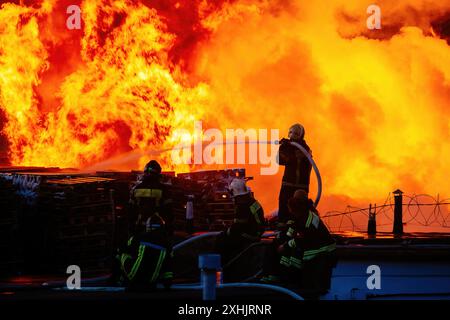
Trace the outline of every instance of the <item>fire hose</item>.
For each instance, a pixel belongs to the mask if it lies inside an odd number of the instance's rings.
[[[175,150],[181,150],[187,147],[191,147],[191,144],[186,144],[173,148],[169,148],[158,150],[154,150],[146,152],[131,151],[121,156],[121,159],[116,162],[116,164],[127,161],[138,159],[145,155],[151,155],[155,156],[158,155]],[[290,144],[294,146],[300,150],[305,155],[312,166],[316,175],[317,180],[318,184],[318,189],[316,198],[314,202],[315,207],[317,207],[320,201],[322,192],[322,181],[321,177],[320,172],[316,164],[307,150],[299,144],[291,141]],[[210,143],[210,145],[247,144],[279,144],[279,141],[275,140],[276,141],[258,141],[228,142],[218,142]],[[85,171],[99,170],[101,168],[110,165],[115,162],[109,159],[99,163],[91,167],[85,169]]]
[[[317,195],[313,206],[317,207],[321,198],[322,190],[322,181],[321,177],[320,172],[316,164],[312,158],[310,153],[302,146],[299,143],[290,141],[290,144],[298,148],[305,155],[312,166],[316,175],[317,179],[318,185]]]

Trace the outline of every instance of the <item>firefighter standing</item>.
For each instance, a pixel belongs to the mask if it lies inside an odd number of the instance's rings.
[[[143,179],[132,191],[130,202],[131,202],[136,219],[132,235],[125,246],[118,250],[117,259],[122,281],[128,288],[135,290],[155,288],[158,282],[162,282],[166,287],[170,287],[173,276],[171,269],[172,251],[171,236],[173,231],[172,226],[173,215],[171,208],[171,200],[167,190],[161,182],[161,168],[157,161],[153,160],[145,166]]]
[[[309,190],[310,177],[312,166],[307,158],[302,151],[289,143],[290,142],[297,142],[307,150],[311,155],[311,150],[304,140],[305,132],[303,126],[299,124],[295,124],[289,128],[289,139],[282,139],[280,142],[280,146],[278,154],[278,164],[285,166],[281,189],[279,195],[279,201],[278,218],[280,222],[285,222],[288,215],[288,209],[287,204],[289,199],[293,196],[295,191],[299,189],[304,190],[307,194]]]
[[[254,242],[258,242],[265,228],[266,223],[265,221],[263,208],[257,200],[253,197],[244,180],[235,178],[230,185],[230,191],[233,196],[235,216],[233,223],[227,230],[218,237],[217,244],[218,250],[222,255],[225,262],[229,261],[234,255],[238,253],[249,245]]]

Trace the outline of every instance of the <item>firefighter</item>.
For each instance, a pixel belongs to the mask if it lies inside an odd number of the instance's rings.
[[[295,191],[299,189],[304,190],[307,194],[309,191],[310,177],[312,166],[303,152],[289,143],[292,142],[296,142],[302,146],[311,154],[312,154],[311,150],[304,140],[305,132],[304,127],[299,124],[295,124],[290,127],[288,135],[289,139],[282,139],[280,142],[280,146],[278,154],[278,164],[285,166],[281,189],[279,195],[279,199],[278,218],[279,222],[286,222],[288,214],[288,209],[287,204],[289,199],[293,196]]]
[[[308,291],[311,295],[310,297],[326,293],[330,287],[331,275],[332,270],[335,264],[335,251],[336,245],[327,228],[319,216],[318,212],[315,208],[313,202],[304,190],[299,189],[288,202],[288,206],[290,214],[286,230],[274,244],[272,254],[269,249],[269,273],[260,280],[265,282],[278,281],[287,281],[295,284],[304,290]],[[280,278],[280,274],[284,276],[284,279]]]
[[[326,293],[330,287],[331,275],[332,270],[335,264],[335,253],[336,245],[326,226],[320,218],[318,212],[314,206],[313,202],[304,190],[296,190],[294,197],[289,200],[288,205],[291,218],[294,222],[287,232],[288,240],[278,249],[281,255],[280,264],[290,268],[292,278],[303,289],[320,294]]]
[[[162,169],[159,163],[155,160],[151,160],[144,168],[144,175],[141,182],[134,187],[131,191],[130,199],[130,203],[132,207],[131,211],[134,217],[134,223],[137,232],[141,232],[144,225],[148,217],[155,213],[159,215],[164,220],[166,229],[169,235],[172,235],[173,231],[173,223],[172,200],[168,189],[161,181],[161,175]]]
[[[130,200],[134,214],[136,218],[131,236],[126,245],[118,249],[114,273],[120,274],[120,283],[131,289],[154,289],[158,282],[162,282],[166,288],[170,287],[173,276],[171,269],[172,251],[171,237],[173,232],[172,223],[173,217],[171,207],[171,200],[167,190],[161,182],[161,167],[157,161],[152,160],[145,166],[143,180],[132,190]]]
[[[234,201],[234,207],[235,217],[231,226],[217,238],[217,249],[222,255],[223,261],[227,262],[235,255],[252,243],[260,241],[261,236],[265,229],[266,223],[263,209],[259,202],[255,199],[243,179],[234,178],[232,181],[229,189]]]
[[[164,220],[158,214],[154,214],[145,221],[145,231],[132,236],[125,247],[116,258],[120,261],[121,275],[122,273],[121,281],[128,289],[133,291],[150,290],[155,289],[158,283],[162,283],[166,289],[170,288],[173,279],[172,264],[173,253],[169,235],[168,235]]]

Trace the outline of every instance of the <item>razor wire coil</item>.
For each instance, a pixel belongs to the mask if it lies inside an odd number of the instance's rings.
[[[450,228],[450,198],[441,199],[439,195],[435,197],[428,194],[413,194],[411,195],[403,194],[403,223],[408,226],[435,227]],[[375,215],[379,220],[384,219],[390,223],[377,223],[377,227],[392,225],[394,209],[393,193],[389,193],[385,201],[382,205],[362,208],[349,205],[342,211],[329,211],[322,215],[323,220],[330,230],[335,232],[346,231],[360,231],[366,228],[370,210],[375,211]],[[362,218],[366,218],[363,226],[358,225],[358,221]]]

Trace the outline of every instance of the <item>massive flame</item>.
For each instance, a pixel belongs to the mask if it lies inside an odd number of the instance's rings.
[[[6,113],[7,122],[4,130],[10,144],[10,160],[12,164],[76,167],[99,161],[118,153],[135,149],[144,150],[164,142],[173,129],[198,119],[207,104],[204,100],[207,88],[202,84],[191,87],[184,84],[184,75],[177,73],[177,67],[168,62],[168,52],[173,46],[174,36],[167,32],[155,10],[129,1],[106,3],[89,1],[82,4],[83,20],[85,25],[80,46],[79,61],[53,61],[57,65],[51,80],[51,89],[44,93],[52,96],[38,99],[40,86],[44,88],[50,84],[44,83],[42,78],[51,66],[49,54],[52,45],[61,46],[60,39],[40,39],[38,18],[50,13],[43,10],[44,6],[35,10],[7,4],[2,8],[2,47],[6,49],[2,57],[5,61],[2,71],[2,107]],[[73,71],[63,77],[58,77],[58,66],[64,63],[74,63]],[[43,105],[40,101],[48,101],[51,105]],[[52,99],[57,101],[57,105],[51,106]],[[50,18],[43,17],[43,25]],[[69,29],[58,32],[70,33]],[[50,48],[46,50],[45,41]]]
[[[192,130],[194,120],[202,120],[207,126],[221,128],[279,128],[283,134],[293,122],[302,122],[306,128],[306,138],[322,171],[325,193],[334,205],[343,196],[359,199],[379,198],[399,187],[406,191],[449,194],[448,173],[450,169],[450,54],[449,36],[450,3],[443,1],[378,1],[382,14],[382,30],[368,30],[366,25],[368,1],[342,0],[308,2],[304,1],[237,0],[233,1],[183,0],[134,1],[128,0],[91,0],[81,2],[82,30],[68,30],[66,8],[77,1],[45,0],[3,4],[0,13],[0,115],[10,163],[16,165],[87,167],[127,152],[137,152],[139,161],[127,166],[135,168],[147,160],[149,149],[165,149],[191,137],[178,136],[175,129],[184,128]],[[253,188],[269,208],[275,208],[280,175],[259,177]],[[187,167],[175,167],[164,153],[161,158],[168,168],[181,170]]]

